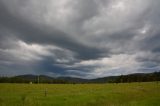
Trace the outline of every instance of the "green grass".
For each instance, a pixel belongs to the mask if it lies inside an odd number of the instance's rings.
[[[146,83],[135,83],[113,84],[0,84],[0,106],[160,106],[160,83],[153,82],[150,82]],[[47,91],[47,95],[45,97],[45,90]]]

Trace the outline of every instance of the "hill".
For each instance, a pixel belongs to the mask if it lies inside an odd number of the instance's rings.
[[[117,83],[134,82],[143,82],[156,81],[160,81],[160,72],[156,72],[152,73],[138,73],[126,75],[114,76],[110,76],[101,78],[91,79],[86,79],[71,77],[60,77],[56,78],[44,75],[32,75],[30,74],[26,75],[22,75],[11,77],[0,77],[0,83],[27,83],[31,82],[36,83]]]

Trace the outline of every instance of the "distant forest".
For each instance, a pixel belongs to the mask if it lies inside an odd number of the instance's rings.
[[[101,78],[91,79],[85,79],[69,77],[61,77],[55,78],[43,75],[38,75],[40,76],[34,75],[22,75],[11,77],[7,77],[1,76],[0,79],[0,83],[40,83],[57,84],[68,84],[85,83],[122,83],[139,82],[145,82],[158,81],[156,82],[160,81],[160,72],[156,72],[152,73],[138,73],[126,75],[114,76],[105,77]]]

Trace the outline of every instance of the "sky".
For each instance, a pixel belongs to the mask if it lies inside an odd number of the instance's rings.
[[[26,74],[33,74],[38,75],[42,74],[55,77],[64,76],[79,77],[88,79],[109,76],[122,75],[134,73],[146,73],[160,71],[160,0],[0,0],[0,75],[10,76]]]

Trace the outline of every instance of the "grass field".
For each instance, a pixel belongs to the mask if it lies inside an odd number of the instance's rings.
[[[150,82],[146,83],[134,83],[112,84],[0,84],[0,106],[160,106],[160,83],[153,82]]]

